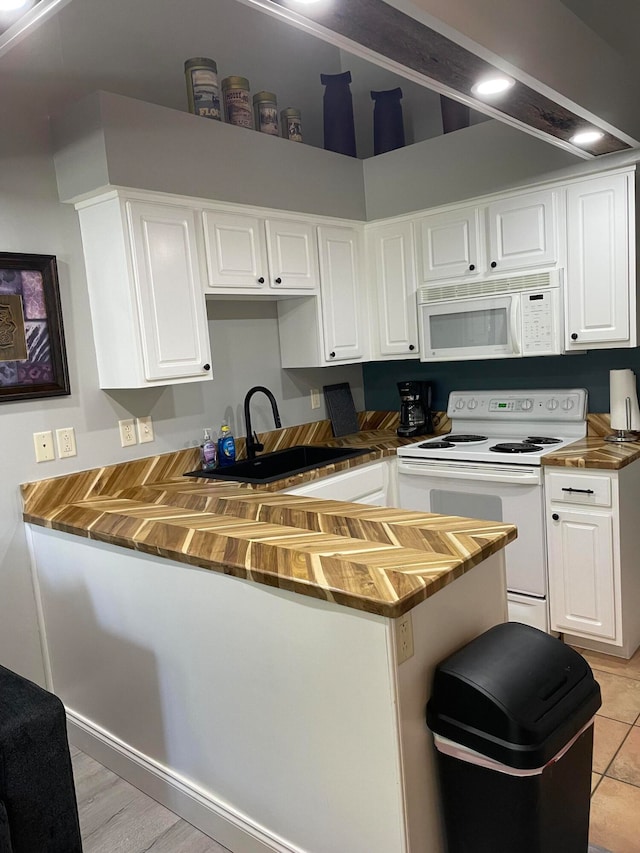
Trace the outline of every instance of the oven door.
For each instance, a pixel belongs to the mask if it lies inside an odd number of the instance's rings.
[[[424,303],[419,305],[420,315],[421,361],[479,359],[516,356],[521,354],[520,333],[520,294],[499,296],[446,302]]]
[[[482,464],[428,460],[402,457],[398,459],[399,487],[399,504],[401,508],[447,515],[453,515],[515,524],[518,529],[517,539],[505,548],[508,591],[545,599],[547,586],[545,531],[543,521],[543,499],[541,469],[533,466]]]

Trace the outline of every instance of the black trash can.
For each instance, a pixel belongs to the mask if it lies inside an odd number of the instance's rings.
[[[493,627],[437,666],[426,720],[434,735],[448,853],[587,853],[593,735],[593,717],[601,704],[600,689],[585,658],[566,645],[536,628],[513,622]]]

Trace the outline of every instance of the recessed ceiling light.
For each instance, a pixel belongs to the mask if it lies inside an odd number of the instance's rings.
[[[603,132],[596,130],[587,130],[576,133],[569,141],[579,146],[582,145],[587,145],[597,141],[604,136]]]
[[[0,0],[0,11],[9,11],[18,9],[26,5],[30,0]]]
[[[482,79],[472,87],[472,93],[482,97],[489,97],[501,94],[505,92],[515,84],[515,79],[502,75],[493,75],[493,76]]]

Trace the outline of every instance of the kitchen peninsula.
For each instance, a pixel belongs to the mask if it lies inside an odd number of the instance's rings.
[[[262,489],[182,478],[197,463],[194,449],[23,485],[24,517],[30,530],[49,685],[66,702],[73,742],[236,852],[279,851],[286,853],[438,853],[443,850],[431,745],[423,716],[434,665],[469,639],[506,618],[503,548],[516,537],[514,526],[304,497],[273,491],[358,465],[375,464],[391,452],[381,443],[369,454]]]

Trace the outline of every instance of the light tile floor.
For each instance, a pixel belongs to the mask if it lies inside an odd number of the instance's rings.
[[[578,649],[588,661],[601,688],[603,704],[596,718],[595,727],[590,830],[590,841],[596,850],[600,847],[611,853],[640,853],[640,650],[628,661]]]

